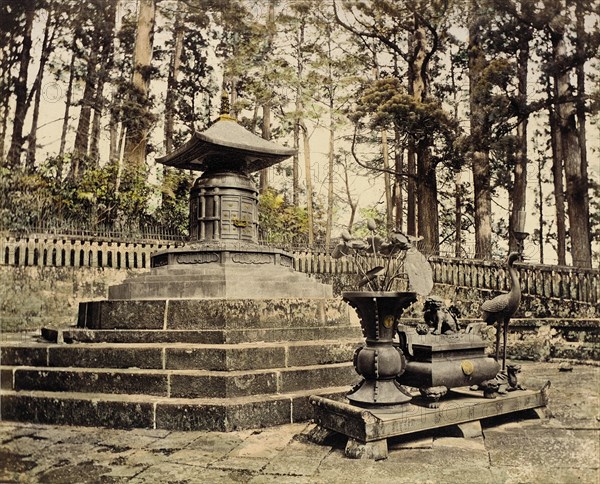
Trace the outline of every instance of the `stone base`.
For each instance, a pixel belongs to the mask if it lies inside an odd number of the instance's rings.
[[[314,409],[314,419],[318,426],[349,437],[345,456],[352,458],[383,459],[387,457],[387,438],[450,426],[458,426],[458,430],[466,437],[481,435],[479,420],[486,418],[528,410],[545,408],[548,401],[547,390],[549,386],[549,381],[540,391],[525,390],[511,392],[492,400],[486,399],[480,394],[475,396],[468,390],[451,391],[452,397],[441,403],[439,408],[429,408],[426,402],[420,402],[415,393],[414,404],[409,404],[395,414],[373,410],[367,410],[351,405],[318,396],[311,396],[310,401]]]
[[[293,300],[206,300],[100,301],[81,304],[79,328],[42,330],[44,341],[37,337],[0,343],[1,356],[0,377],[0,415],[2,419],[41,423],[116,427],[227,431],[276,425],[307,420],[313,413],[307,397],[313,393],[335,399],[343,397],[358,378],[351,362],[352,356],[361,339],[359,325],[351,321],[349,308],[339,299]]]
[[[109,287],[109,300],[199,299],[208,298],[256,299],[271,298],[332,298],[332,286],[321,283],[305,274],[294,272],[292,255],[282,250],[253,244],[236,244],[231,243],[202,243],[192,244],[159,252],[151,256],[151,273],[128,279],[124,283]]]
[[[218,399],[192,399],[157,397],[141,395],[119,395],[88,393],[63,393],[34,391],[2,391],[0,405],[2,420],[61,425],[92,426],[96,427],[161,429],[181,431],[208,431],[229,432],[237,430],[267,427],[310,420],[313,410],[308,402],[308,397],[313,391],[296,392],[266,397],[253,397]],[[320,390],[320,395],[329,398],[342,398],[348,387],[333,387]]]

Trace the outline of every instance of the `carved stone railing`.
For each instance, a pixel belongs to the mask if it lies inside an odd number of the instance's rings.
[[[130,269],[145,269],[150,267],[150,253],[174,246],[174,241],[141,241],[130,242],[92,237],[78,237],[42,234],[28,234],[25,238],[0,232],[0,266],[79,267]],[[600,270],[561,266],[517,264],[523,293],[544,298],[565,299],[594,304],[600,303]],[[434,282],[459,287],[482,288],[494,291],[506,291],[508,284],[507,272],[502,262],[430,256]],[[358,268],[351,258],[333,259],[328,253],[297,249],[292,252],[295,259],[294,266],[297,271],[317,275],[358,274]],[[372,267],[381,263],[381,259],[373,258]]]
[[[597,305],[600,301],[600,270],[561,266],[517,264],[515,266],[519,274],[523,294],[545,298],[564,299],[579,301]],[[484,288],[496,291],[507,291],[509,280],[505,265],[497,261],[429,257],[436,283],[453,285],[459,287],[471,287]]]

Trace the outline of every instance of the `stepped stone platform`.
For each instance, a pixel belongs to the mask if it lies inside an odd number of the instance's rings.
[[[311,394],[340,399],[358,378],[351,363],[353,352],[361,340],[360,328],[345,303],[337,299],[228,299],[127,301],[123,300],[81,303],[77,327],[42,330],[42,335],[19,341],[5,341],[0,344],[1,419],[41,423],[136,428],[227,431],[276,425],[307,420],[313,415],[308,399]]]
[[[320,282],[303,273],[295,272],[293,268],[293,255],[280,249],[249,242],[213,241],[190,243],[184,246],[157,252],[151,256],[152,269],[149,273],[131,278],[122,283],[109,287],[108,300],[196,299],[209,298],[245,299],[278,298],[332,298],[332,286]]]

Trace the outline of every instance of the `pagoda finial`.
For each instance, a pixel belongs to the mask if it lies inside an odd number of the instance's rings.
[[[219,120],[235,120],[230,113],[231,111],[228,92],[224,88],[221,97],[221,104]]]

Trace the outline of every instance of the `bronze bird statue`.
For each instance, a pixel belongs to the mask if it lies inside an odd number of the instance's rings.
[[[521,297],[521,290],[517,272],[513,265],[515,261],[520,260],[520,254],[516,253],[510,253],[508,257],[507,264],[511,282],[511,287],[508,293],[497,296],[490,300],[484,302],[481,307],[482,313],[482,319],[488,324],[492,324],[496,323],[496,341],[495,360],[498,362],[500,335],[500,330],[503,329],[503,348],[502,371],[506,370],[506,357],[507,335],[510,319],[516,311],[520,303]]]

